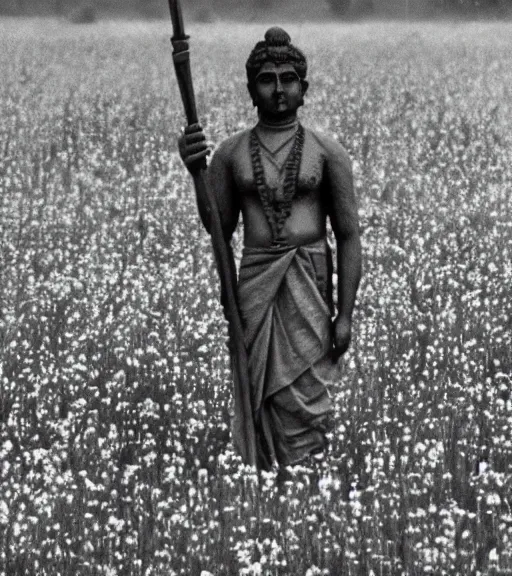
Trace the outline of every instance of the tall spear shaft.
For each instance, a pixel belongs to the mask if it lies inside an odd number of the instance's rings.
[[[210,232],[221,288],[221,299],[228,324],[231,345],[235,410],[242,425],[240,432],[242,437],[235,442],[241,451],[244,462],[254,466],[258,465],[256,442],[248,367],[248,359],[241,319],[239,312],[235,287],[236,283],[236,271],[231,249],[224,237],[219,211],[215,197],[206,180],[206,159],[199,168],[193,171],[192,175],[198,201],[205,200],[207,216],[210,224]],[[185,32],[183,18],[179,0],[169,0],[169,5],[173,28],[173,36],[171,40],[173,47],[173,61],[188,124],[196,124],[198,120],[190,64],[189,37]]]

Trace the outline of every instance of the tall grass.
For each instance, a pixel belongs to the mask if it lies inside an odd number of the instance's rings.
[[[295,480],[278,489],[275,471],[258,477],[242,465],[230,443],[231,384],[224,326],[209,242],[197,218],[191,183],[177,157],[175,136],[184,120],[172,72],[167,28],[163,24],[101,23],[82,28],[46,20],[0,22],[0,398],[0,574],[217,575],[449,575],[504,574],[512,572],[511,458],[512,454],[512,316],[511,138],[512,34],[507,24],[291,26],[292,38],[310,55],[311,87],[302,116],[304,124],[334,133],[353,156],[364,252],[364,276],[355,315],[354,345],[343,360],[343,377],[334,390],[336,428],[318,489],[308,468],[295,468]],[[200,110],[212,145],[254,121],[243,78],[243,61],[264,28],[206,24],[192,29],[192,57]]]

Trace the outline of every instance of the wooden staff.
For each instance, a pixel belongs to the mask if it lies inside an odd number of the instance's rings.
[[[244,462],[257,467],[258,463],[250,384],[248,369],[248,358],[236,295],[236,271],[231,249],[224,237],[218,208],[215,197],[206,180],[206,159],[192,175],[198,199],[206,199],[206,209],[210,223],[210,233],[221,286],[221,298],[229,328],[232,358],[235,412],[240,415],[242,437],[237,443],[241,451]],[[173,36],[171,40],[173,47],[173,61],[187,120],[189,125],[198,123],[198,119],[191,72],[188,37],[185,33],[181,8],[179,0],[169,0],[169,5],[173,28]]]

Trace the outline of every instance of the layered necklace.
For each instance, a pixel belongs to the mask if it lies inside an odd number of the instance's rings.
[[[273,244],[278,245],[283,243],[281,235],[284,225],[291,212],[292,202],[295,197],[304,144],[304,136],[305,132],[303,126],[299,123],[292,148],[285,162],[284,173],[283,197],[279,199],[275,198],[274,190],[267,185],[261,155],[261,147],[255,129],[251,130],[250,141],[250,150],[254,179],[263,208],[264,212],[272,233]]]

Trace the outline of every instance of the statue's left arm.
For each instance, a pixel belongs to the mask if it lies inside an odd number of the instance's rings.
[[[355,303],[357,291],[361,277],[362,259],[357,207],[354,191],[351,161],[345,149],[335,141],[327,138],[323,142],[325,151],[324,184],[327,190],[327,196],[328,212],[337,245],[338,301],[338,314],[334,322],[334,352],[336,357],[340,356],[347,350],[350,343],[352,315]]]

